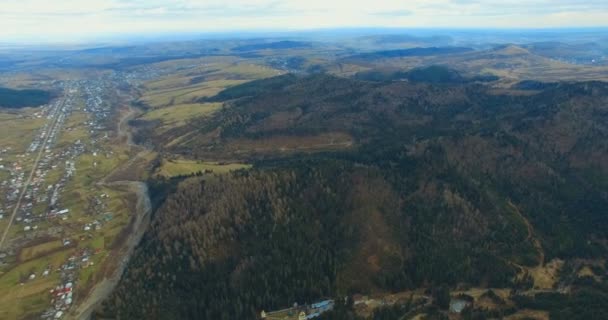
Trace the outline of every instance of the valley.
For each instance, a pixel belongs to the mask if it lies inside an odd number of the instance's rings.
[[[25,107],[0,109],[0,318],[5,319],[365,319],[538,319],[603,319],[608,301],[607,272],[608,139],[608,71],[599,44],[592,55],[561,45],[525,42],[513,35],[485,43],[456,34],[452,37],[344,36],[322,41],[295,39],[220,39],[163,42],[36,53],[36,58],[6,66],[0,84],[14,91],[34,89],[52,93],[49,101]]]
[[[48,105],[36,110],[26,110],[18,127],[6,127],[7,132],[40,123],[28,148],[7,148],[3,153],[3,166],[12,176],[2,184],[6,197],[2,202],[3,215],[0,248],[2,254],[0,279],[3,294],[0,300],[2,318],[13,319],[20,314],[30,316],[40,315],[44,318],[68,318],[73,306],[81,303],[98,281],[115,272],[118,257],[126,256],[125,250],[131,250],[138,240],[121,241],[128,229],[138,227],[149,208],[127,205],[128,199],[137,194],[138,198],[146,199],[145,189],[135,190],[121,185],[99,184],[100,180],[128,159],[129,147],[116,135],[111,123],[118,101],[112,100],[114,86],[122,80],[108,77],[98,80],[60,81],[56,84],[63,94]],[[25,135],[12,141],[29,138]],[[114,277],[121,277],[119,272]]]

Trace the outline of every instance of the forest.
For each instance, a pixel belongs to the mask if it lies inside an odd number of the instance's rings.
[[[344,300],[353,295],[427,288],[435,298],[425,310],[430,319],[445,319],[445,293],[458,287],[511,288],[515,307],[500,312],[529,308],[549,311],[552,319],[606,319],[605,267],[598,267],[599,280],[563,276],[558,283],[572,289],[549,300],[543,294],[519,295],[518,291],[530,289],[531,284],[517,274],[553,259],[571,261],[606,258],[608,234],[608,85],[598,82],[554,84],[528,95],[496,93],[478,81],[451,84],[399,81],[376,82],[319,75],[303,77],[287,75],[234,86],[207,100],[224,102],[224,109],[211,117],[196,119],[180,130],[193,130],[197,138],[172,150],[198,158],[239,157],[255,164],[254,168],[225,175],[200,175],[168,183],[172,189],[155,213],[152,225],[134,255],[116,291],[95,316],[100,319],[256,319],[260,310],[271,310],[326,297]],[[236,141],[260,141],[283,137],[304,137],[338,131],[353,138],[353,147],[326,151],[283,153],[234,152],[229,146]],[[411,304],[376,311],[373,319],[396,319],[410,310]],[[329,319],[357,319],[348,302],[324,318]],[[464,319],[489,319],[496,316],[495,310],[465,310]],[[162,190],[163,182],[155,181],[155,189]],[[170,134],[149,139],[169,139]]]
[[[37,107],[46,104],[50,101],[52,97],[51,93],[46,91],[34,89],[17,90],[6,88],[0,88],[0,107],[17,109],[27,107]]]

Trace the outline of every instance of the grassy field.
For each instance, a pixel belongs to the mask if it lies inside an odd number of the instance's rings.
[[[173,127],[185,125],[189,119],[209,115],[221,108],[222,104],[220,103],[203,103],[201,104],[181,104],[154,110],[145,114],[141,119],[148,120],[160,120],[162,124],[161,127],[161,131],[167,130]]]
[[[180,84],[174,87],[164,88],[157,88],[153,86],[148,88],[148,90],[140,100],[153,108],[158,108],[170,106],[178,104],[185,104],[192,103],[201,98],[213,96],[228,87],[240,84],[246,82],[245,80],[215,80],[192,85],[185,85]],[[175,79],[171,79],[171,81],[175,81]]]
[[[89,134],[85,125],[84,124],[89,118],[88,114],[82,111],[74,111],[71,115],[67,120],[64,126],[62,133],[57,142],[57,148],[63,148],[68,146],[79,140],[84,141],[89,141]]]
[[[10,174],[9,171],[4,170],[0,170],[0,181],[3,181],[10,178]]]
[[[191,104],[200,98],[213,96],[225,88],[253,80],[278,75],[280,71],[265,66],[249,63],[236,62],[232,57],[225,57],[221,59],[186,59],[160,63],[155,66],[167,69],[169,75],[156,80],[145,83],[143,95],[140,100],[153,108],[159,108],[184,104]]]
[[[28,247],[22,249],[19,255],[19,261],[27,261],[47,254],[50,252],[55,251],[63,247],[63,242],[59,240],[55,240]]]
[[[32,114],[40,110],[28,109],[12,112],[0,110],[0,144],[1,148],[11,148],[13,154],[20,154],[25,152],[40,128],[44,126],[46,119],[42,118],[33,117]]]
[[[165,177],[170,177],[193,174],[199,172],[211,171],[214,173],[220,174],[242,169],[247,169],[251,167],[250,165],[238,163],[233,163],[225,164],[214,162],[209,162],[190,160],[163,160],[161,165],[154,174]]]
[[[173,129],[186,126],[191,119],[207,116],[220,109],[223,105],[219,103],[201,103],[201,98],[210,97],[229,87],[262,78],[279,75],[283,72],[260,64],[239,62],[235,57],[208,57],[199,59],[188,59],[169,61],[155,64],[155,67],[160,68],[168,75],[143,84],[139,101],[150,107],[139,119],[156,123],[151,136],[162,135]],[[192,132],[175,130],[176,134],[170,134],[162,137],[164,147],[171,147],[189,140]],[[193,172],[189,169],[175,169],[175,172],[188,174]],[[164,172],[163,175],[170,175],[174,174]]]

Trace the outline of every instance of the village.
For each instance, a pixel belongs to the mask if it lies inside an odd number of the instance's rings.
[[[350,299],[357,314],[366,317],[371,317],[374,310],[381,308],[402,305],[409,305],[411,309],[406,315],[414,315],[425,307],[429,306],[432,302],[432,298],[425,294],[424,290],[405,292],[390,294],[380,294],[372,296],[357,294],[350,297],[345,297],[345,302]],[[280,310],[272,311],[261,311],[259,318],[271,320],[305,320],[317,318],[323,314],[333,310],[335,306],[335,300],[327,299],[310,304],[298,305],[296,302],[292,307]],[[450,315],[456,316],[462,313],[464,309],[472,305],[472,297],[462,293],[450,298],[448,311]],[[505,295],[502,291],[500,295]]]
[[[293,307],[281,310],[268,312],[264,311],[261,311],[260,316],[261,319],[276,320],[304,320],[313,319],[319,317],[324,313],[333,310],[335,303],[333,300],[321,300],[323,301],[316,302],[309,305],[299,305],[296,303],[294,303]]]
[[[94,275],[94,269],[109,256],[106,242],[116,237],[128,223],[128,212],[119,213],[116,196],[121,194],[98,185],[97,177],[104,175],[121,159],[110,142],[113,128],[110,124],[114,105],[111,100],[118,82],[129,80],[125,74],[113,74],[94,80],[57,81],[56,88],[64,94],[47,105],[40,107],[31,116],[32,121],[45,121],[25,150],[0,146],[0,170],[6,173],[0,181],[0,234],[0,284],[4,285],[0,290],[6,292],[18,290],[26,293],[31,285],[33,290],[43,285],[49,289],[34,296],[43,297],[48,303],[40,315],[42,319],[64,319],[78,296],[78,292],[82,287],[78,281],[89,281]]]

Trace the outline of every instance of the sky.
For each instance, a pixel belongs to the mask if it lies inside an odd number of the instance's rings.
[[[240,31],[281,31],[352,27],[455,28],[512,28],[601,27],[608,25],[608,0],[353,0],[0,0],[0,41],[12,39],[53,39],[62,40],[91,38],[101,35],[117,34]]]

